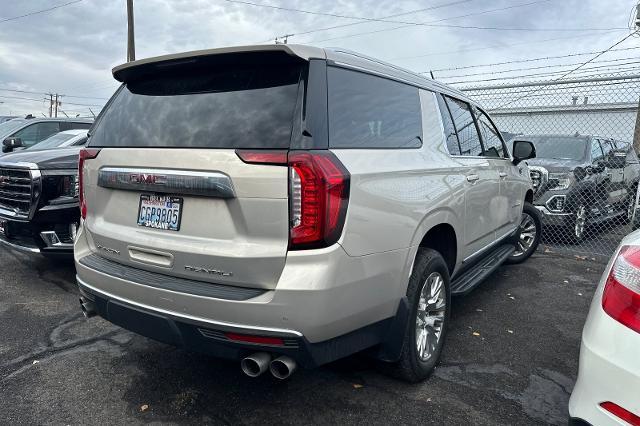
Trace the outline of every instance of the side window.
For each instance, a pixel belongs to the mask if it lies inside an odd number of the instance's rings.
[[[359,72],[329,66],[327,70],[328,88],[329,145],[334,148],[417,148],[421,146],[422,131],[420,102],[418,88],[409,85]]]
[[[608,140],[602,140],[601,138],[600,142],[603,151],[604,157],[607,157],[609,154],[613,149],[611,142]]]
[[[470,106],[468,103],[446,96],[445,97],[446,101],[452,116],[459,140],[460,150],[462,156],[482,156],[483,152],[479,136],[471,110]]]
[[[592,162],[596,162],[602,160],[603,156],[603,154],[602,149],[600,145],[599,140],[595,139],[594,138],[591,142],[591,154]]]
[[[69,124],[71,124],[71,129],[88,129],[91,127],[92,123],[82,123],[74,122]]]
[[[20,138],[24,147],[29,147],[37,143],[37,124],[32,124],[14,133],[12,137]]]
[[[484,149],[483,155],[488,157],[505,158],[505,148],[499,132],[484,112],[476,109],[478,121],[478,123],[482,133]]]
[[[60,131],[59,123],[55,122],[44,122],[36,124],[37,128],[37,143]]]
[[[442,117],[442,121],[444,128],[446,143],[448,151],[451,155],[461,155],[461,151],[457,133],[454,125],[452,119],[451,114],[447,105],[442,95],[438,94],[436,95],[440,111]]]

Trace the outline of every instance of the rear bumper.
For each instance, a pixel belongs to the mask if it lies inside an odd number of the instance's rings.
[[[289,356],[304,368],[313,368],[374,346],[389,340],[390,335],[397,334],[398,320],[406,318],[406,304],[401,304],[400,310],[401,314],[398,318],[390,318],[361,328],[341,336],[322,342],[311,343],[299,331],[251,326],[213,321],[166,311],[160,311],[147,306],[141,306],[99,291],[77,278],[80,294],[94,303],[97,314],[114,324],[149,338],[186,349],[226,359],[238,360],[254,352],[266,352]],[[259,344],[240,342],[228,338],[228,334],[279,338],[283,344]],[[384,347],[375,354],[383,359],[387,353]]]
[[[597,292],[584,329],[581,348],[578,379],[572,393],[569,405],[570,417],[595,425],[625,425],[628,424],[600,407],[600,403],[610,401],[635,414],[640,416],[640,365],[638,361],[638,348],[640,348],[640,335],[620,324],[607,315],[601,307],[601,293]]]
[[[388,329],[398,322],[404,327],[402,312],[408,277],[416,249],[411,248],[360,257],[350,257],[338,243],[328,248],[289,253],[275,289],[264,289],[248,296],[245,288],[235,291],[219,289],[230,286],[199,281],[188,282],[171,275],[171,269],[156,268],[127,261],[128,252],[109,255],[111,262],[121,266],[120,271],[100,267],[101,262],[87,263],[88,257],[100,256],[81,227],[77,238],[74,252],[78,281],[81,290],[105,301],[104,309],[97,311],[100,315],[126,328],[153,338],[158,338],[144,330],[136,330],[136,321],[113,319],[108,309],[110,303],[131,307],[177,324],[172,330],[179,330],[180,338],[168,337],[170,343],[183,342],[178,346],[185,346],[219,355],[210,349],[213,343],[201,333],[184,325],[196,323],[198,327],[214,330],[231,330],[235,333],[260,335],[274,333],[297,340],[302,364],[314,366],[383,343],[380,358],[391,360],[397,355],[397,335],[402,336],[404,330],[389,337]],[[238,346],[229,342],[222,342],[222,347]]]

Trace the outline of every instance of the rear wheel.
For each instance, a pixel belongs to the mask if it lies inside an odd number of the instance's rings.
[[[506,260],[506,263],[515,264],[523,262],[531,256],[536,250],[539,244],[542,230],[542,225],[539,212],[531,203],[525,202],[519,228],[519,234],[514,253]]]
[[[398,378],[411,382],[419,382],[430,376],[439,360],[444,343],[450,314],[450,282],[448,268],[443,258],[437,251],[426,248],[420,248],[418,252],[407,290],[407,295],[411,308],[409,318],[405,330],[400,360],[391,365],[391,373]]]

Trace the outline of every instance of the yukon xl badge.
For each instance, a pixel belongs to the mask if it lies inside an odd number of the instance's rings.
[[[233,276],[233,272],[227,272],[220,270],[202,267],[200,267],[185,265],[184,268],[185,270],[194,272],[203,273],[222,276],[228,277]]]

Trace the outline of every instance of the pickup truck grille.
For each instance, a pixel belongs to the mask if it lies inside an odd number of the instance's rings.
[[[32,175],[32,170],[26,169],[0,167],[0,209],[7,211],[2,213],[11,217],[15,217],[23,219],[28,219],[32,209],[32,202],[34,199],[34,187]]]

